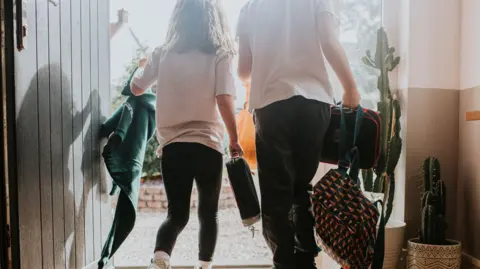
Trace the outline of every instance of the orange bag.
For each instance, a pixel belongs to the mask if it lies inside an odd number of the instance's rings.
[[[247,162],[251,169],[256,169],[257,165],[256,155],[255,140],[255,128],[253,120],[253,115],[248,112],[248,104],[250,89],[249,85],[245,85],[247,93],[246,96],[246,100],[243,111],[242,109],[237,116],[237,127],[239,134],[239,142],[242,147],[244,151],[244,158]]]

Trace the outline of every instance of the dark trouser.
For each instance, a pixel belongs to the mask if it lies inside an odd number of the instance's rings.
[[[221,153],[203,145],[194,143],[175,143],[166,146],[163,150],[162,165],[163,179],[168,201],[168,216],[159,229],[157,235],[155,251],[163,251],[171,255],[178,236],[187,224],[189,219],[190,209],[190,201],[192,190],[194,179],[197,187],[199,200],[198,207],[198,213],[200,225],[199,236],[199,260],[204,261],[211,261],[215,249],[217,238],[217,220],[218,204],[222,181],[223,162],[223,158]]]
[[[310,184],[317,170],[324,137],[330,121],[330,105],[307,99],[298,96],[293,98],[275,103],[255,111],[256,145],[262,208],[263,232],[266,240],[273,253],[273,261],[276,269],[308,268],[299,264],[299,258],[313,261],[318,253],[314,235],[314,223],[309,192],[311,188]]]

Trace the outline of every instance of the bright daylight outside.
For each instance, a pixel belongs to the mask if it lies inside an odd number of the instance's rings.
[[[111,61],[111,80],[112,112],[122,103],[123,99],[120,93],[129,74],[137,64],[139,59],[145,56],[162,43],[165,38],[171,11],[177,0],[116,0],[110,2],[110,19],[112,32],[110,57]],[[167,202],[162,180],[160,162],[155,153],[157,144],[155,136],[149,142],[145,159],[142,184],[135,228],[115,256],[115,266],[140,266],[147,265],[151,259],[158,227],[166,217]],[[374,50],[376,41],[376,31],[381,26],[382,8],[381,0],[335,0],[334,5],[341,21],[340,38],[345,47],[362,95],[362,105],[369,108],[375,108],[378,97],[376,87],[378,72],[362,63],[362,59],[367,49]],[[219,206],[219,237],[214,259],[215,263],[235,265],[250,264],[271,264],[271,253],[262,237],[260,224],[256,226],[257,231],[253,239],[251,230],[243,227],[225,171]],[[173,265],[191,265],[196,263],[198,250],[198,220],[196,214],[196,190],[192,194],[190,222],[178,239],[172,258]],[[233,35],[240,9],[247,0],[223,0]],[[237,78],[237,98],[236,103],[237,111],[242,110],[245,100],[246,90]],[[337,98],[341,98],[341,87],[333,72],[330,72]],[[123,23],[118,23],[120,14],[128,19]],[[115,207],[113,202],[112,215]]]

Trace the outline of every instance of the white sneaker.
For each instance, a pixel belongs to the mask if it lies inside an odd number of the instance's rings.
[[[151,262],[150,266],[146,269],[172,269],[170,265],[169,261],[162,260],[158,260],[152,259]]]
[[[195,266],[194,269],[212,269],[213,267],[211,263],[206,267],[203,267],[200,265]]]

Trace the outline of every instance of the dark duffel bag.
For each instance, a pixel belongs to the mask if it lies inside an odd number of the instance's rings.
[[[250,168],[247,163],[243,158],[239,157],[229,161],[226,165],[231,186],[235,197],[242,221],[243,225],[247,227],[251,226],[260,220],[260,205]]]
[[[359,155],[359,169],[369,169],[375,167],[380,156],[381,142],[381,122],[379,114],[377,112],[367,109],[358,107],[363,110],[364,118],[357,139],[357,144]],[[340,106],[332,106],[331,111],[331,117],[330,124],[324,139],[323,147],[320,162],[338,165],[339,159],[340,126],[341,124],[341,111]],[[348,130],[353,130],[355,125],[356,115],[355,111],[344,107],[344,113],[346,125]],[[347,134],[348,141],[353,140],[353,131]]]

